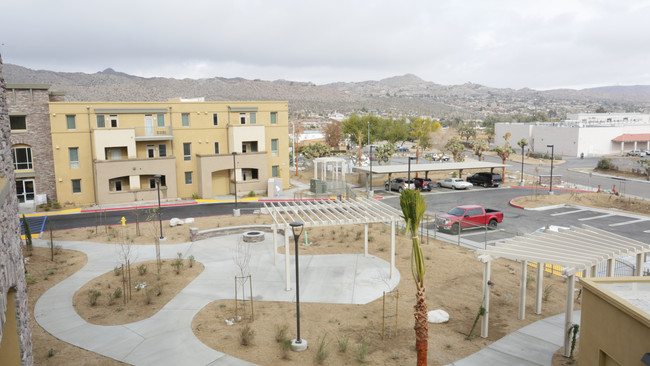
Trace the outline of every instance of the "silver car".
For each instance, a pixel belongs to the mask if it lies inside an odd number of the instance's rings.
[[[463,179],[459,178],[446,178],[448,179],[441,180],[436,183],[441,187],[444,187],[454,189],[454,190],[459,189],[467,189],[473,186],[473,184],[465,181]]]

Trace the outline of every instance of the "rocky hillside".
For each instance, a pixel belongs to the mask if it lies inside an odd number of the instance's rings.
[[[53,90],[65,92],[68,101],[160,101],[180,97],[203,97],[207,100],[288,100],[292,117],[307,116],[312,113],[325,114],[335,111],[346,113],[361,111],[370,111],[396,116],[410,116],[429,115],[441,118],[449,118],[457,116],[464,118],[481,118],[493,114],[531,114],[536,111],[553,111],[555,115],[571,112],[593,111],[601,106],[611,111],[646,112],[650,104],[650,86],[624,87],[608,87],[580,90],[563,90],[540,91],[529,89],[499,89],[471,83],[447,86],[425,81],[412,74],[397,76],[380,80],[349,83],[342,82],[323,85],[283,80],[268,81],[218,77],[203,79],[143,78],[108,69],[93,74],[56,72],[44,70],[35,70],[5,63],[4,71],[7,83],[28,83],[51,84]]]

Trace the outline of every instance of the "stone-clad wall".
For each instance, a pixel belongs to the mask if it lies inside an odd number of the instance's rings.
[[[51,133],[48,102],[60,99],[57,95],[51,96],[48,90],[42,89],[12,89],[10,84],[6,94],[7,105],[9,113],[26,113],[27,132],[18,132],[11,135],[12,145],[23,144],[31,146],[34,165],[35,181],[35,194],[46,193],[49,201],[56,201],[56,188]]]
[[[18,328],[22,365],[33,366],[31,331],[29,325],[29,319],[27,299],[27,289],[24,274],[24,268],[19,227],[18,208],[11,152],[11,144],[9,122],[5,92],[5,84],[2,72],[2,61],[0,56],[0,177],[1,191],[0,201],[0,340],[3,336],[2,330],[6,321],[5,314],[7,308],[6,295],[12,287],[15,291],[17,324]]]

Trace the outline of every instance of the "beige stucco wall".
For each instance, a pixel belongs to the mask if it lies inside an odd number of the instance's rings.
[[[650,283],[650,277],[615,277],[615,278],[581,279],[581,283],[583,287],[583,297],[579,345],[580,349],[578,362],[582,365],[599,365],[599,358],[602,351],[622,365],[643,365],[640,361],[645,352],[650,352],[650,316],[630,303],[604,288],[598,283],[611,282],[643,282]]]
[[[245,167],[259,169],[259,182],[243,182],[238,192],[264,191],[273,166],[277,166],[285,188],[289,188],[288,125],[288,103],[268,101],[206,102],[170,102],[81,102],[50,103],[50,114],[57,186],[57,190],[62,192],[61,201],[68,201],[80,204],[91,204],[95,202],[94,187],[97,187],[97,201],[108,202],[125,199],[119,203],[132,201],[126,194],[117,192],[108,196],[108,182],[99,181],[108,177],[129,176],[127,183],[131,189],[147,188],[139,174],[124,172],[120,165],[111,166],[108,172],[104,172],[106,165],[96,171],[98,175],[102,169],[102,177],[93,176],[93,163],[105,159],[105,147],[126,146],[128,158],[144,159],[140,163],[146,165],[158,159],[158,148],[161,143],[167,145],[167,156],[174,158],[175,174],[167,178],[168,198],[188,198],[201,191],[203,196],[210,196],[212,191],[223,191],[212,187],[212,177],[199,174],[198,156],[215,155],[215,142],[219,143],[219,154],[232,158],[230,147],[235,146],[234,150],[241,153],[241,141],[258,141],[258,156]],[[69,166],[68,147],[79,147],[80,168],[71,168]],[[241,108],[256,112],[256,123],[241,125],[239,119]],[[147,136],[145,126],[146,114],[152,114],[155,133]],[[71,194],[71,179],[82,179],[82,193]],[[66,126],[67,114],[76,115],[76,129],[68,130]],[[278,156],[270,156],[271,139],[278,139]],[[106,116],[106,127],[98,128],[96,122],[98,113]],[[190,160],[184,160],[183,143],[191,143]],[[155,158],[147,160],[147,145],[155,145]],[[109,114],[118,114],[118,127],[110,127]],[[165,127],[158,127],[156,117],[157,113],[164,115]],[[192,184],[185,184],[185,172],[192,172]],[[182,120],[185,113],[189,118],[189,126],[183,126]],[[271,113],[277,113],[277,124],[271,124]],[[218,115],[218,125],[213,124],[213,114]],[[176,191],[172,190],[171,180],[175,180]],[[215,171],[224,169],[219,167],[209,167]]]

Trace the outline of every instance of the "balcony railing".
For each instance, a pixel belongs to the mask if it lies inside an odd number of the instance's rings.
[[[135,127],[135,133],[136,141],[157,140],[167,140],[173,138],[172,134],[172,130],[171,126],[157,127],[159,126],[147,126],[143,127]]]

